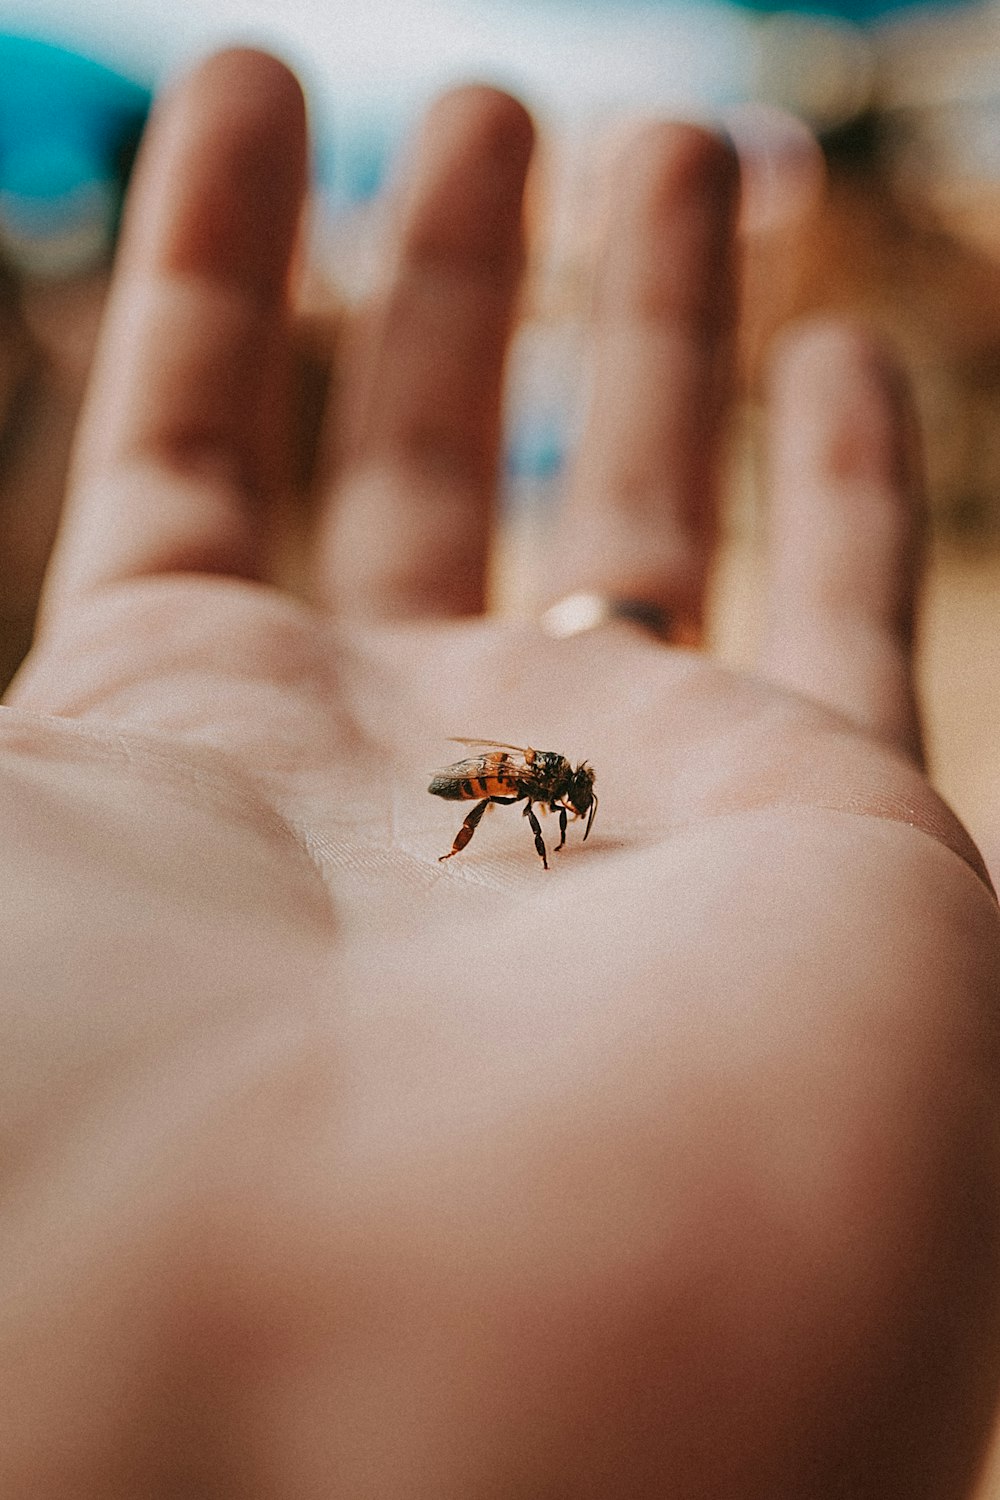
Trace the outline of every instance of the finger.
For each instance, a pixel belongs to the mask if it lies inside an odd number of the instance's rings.
[[[739,186],[735,154],[720,138],[694,126],[658,124],[647,128],[631,147],[611,202],[609,235],[597,286],[593,383],[588,416],[558,537],[554,592],[585,590],[640,601],[669,611],[681,632],[695,635],[700,628],[706,576],[716,530],[715,497],[719,428],[728,387],[730,349],[735,313],[733,227]]]
[[[772,506],[768,616],[762,643],[761,667],[772,679],[824,701],[919,761],[921,738],[914,680],[914,616],[921,571],[923,506],[919,443],[903,380],[892,362],[866,339],[834,324],[815,324],[788,340],[777,361],[771,391]]]
[[[186,78],[154,111],[131,190],[115,276],[75,456],[68,509],[46,592],[49,610],[105,583],[163,571],[191,570],[254,575],[263,567],[263,503],[273,478],[276,455],[275,425],[268,417],[286,324],[286,287],[305,183],[305,121],[302,95],[296,80],[278,61],[257,52],[232,51],[215,56]]]
[[[383,292],[366,312],[346,361],[342,412],[336,438],[337,490],[319,545],[319,589],[338,606],[353,613],[458,614],[482,610],[497,475],[503,365],[523,259],[522,196],[534,134],[528,115],[515,100],[488,87],[468,86],[446,94],[429,112],[401,198],[395,256]]]

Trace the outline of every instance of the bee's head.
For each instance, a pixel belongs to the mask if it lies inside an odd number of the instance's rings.
[[[584,839],[588,837],[599,800],[593,790],[595,777],[594,770],[584,761],[573,771],[567,794],[567,799],[578,815],[588,819]]]

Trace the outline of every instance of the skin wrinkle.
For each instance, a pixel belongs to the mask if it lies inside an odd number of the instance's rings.
[[[4,755],[2,773],[13,805],[26,799],[36,812],[52,804],[45,776],[38,774],[38,764],[56,765],[65,779],[81,782],[81,773],[112,772],[103,787],[97,779],[83,815],[80,842],[85,847],[89,823],[98,816],[105,799],[125,787],[167,787],[186,814],[198,808],[205,817],[221,817],[241,831],[263,835],[274,859],[305,851],[298,833],[255,779],[238,771],[230,756],[213,747],[192,745],[183,761],[177,759],[173,736],[88,718],[86,726],[66,718],[27,714],[20,709],[0,708],[0,742]],[[330,913],[329,886],[325,881],[302,893],[301,914],[307,928],[314,923],[319,908]],[[300,864],[304,875],[309,867],[304,859]]]

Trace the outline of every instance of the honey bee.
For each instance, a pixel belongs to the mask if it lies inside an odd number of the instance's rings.
[[[584,840],[588,837],[599,802],[593,790],[595,773],[585,761],[574,769],[568,760],[559,754],[483,740],[458,739],[453,742],[483,749],[483,754],[455,763],[435,774],[428,789],[431,794],[450,800],[480,799],[461,825],[450,851],[439,857],[440,861],[453,857],[468,845],[487,808],[493,804],[509,805],[525,800],[523,814],[528,820],[543,867],[548,870],[547,853],[540,825],[532,806],[536,802],[559,815],[560,837],[557,851],[565,845],[568,815],[587,819]]]

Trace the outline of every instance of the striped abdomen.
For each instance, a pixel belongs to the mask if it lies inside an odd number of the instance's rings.
[[[493,774],[464,775],[441,773],[434,777],[428,789],[430,793],[449,800],[469,800],[496,797],[517,797],[521,795],[516,781]]]

